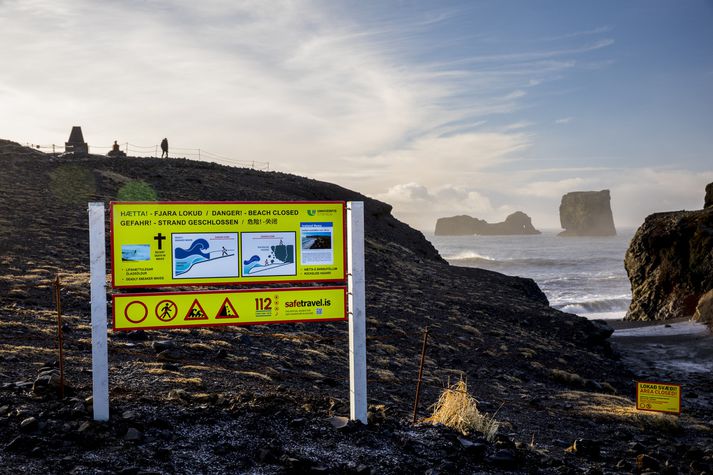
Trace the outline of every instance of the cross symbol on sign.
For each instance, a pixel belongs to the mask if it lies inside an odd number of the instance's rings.
[[[162,241],[166,239],[167,238],[160,233],[157,234],[157,235],[152,238],[157,241],[158,241],[158,250],[161,250],[162,248]]]

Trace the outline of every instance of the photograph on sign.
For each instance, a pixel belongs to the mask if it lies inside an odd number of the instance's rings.
[[[224,233],[210,234],[189,233],[185,234],[172,234],[173,279],[239,277],[238,239],[237,233]]]
[[[333,222],[304,222],[300,224],[301,248],[301,265],[326,264],[332,264],[334,259],[333,254],[332,235],[333,236]]]
[[[296,276],[295,249],[295,232],[255,233],[243,232],[241,236],[241,251],[243,258],[243,276]]]
[[[110,213],[112,286],[116,288],[263,283],[304,282],[310,281],[341,282],[346,281],[346,210],[344,202],[112,202]]]
[[[233,290],[194,292],[133,293],[112,295],[113,307],[114,330],[160,329],[226,325],[245,325],[318,321],[346,320],[346,287],[309,287],[307,288],[286,288],[247,290]]]
[[[150,260],[150,245],[146,244],[142,244],[138,245],[122,245],[122,254],[121,256],[123,261],[146,261]]]

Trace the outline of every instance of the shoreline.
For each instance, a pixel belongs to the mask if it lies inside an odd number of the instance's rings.
[[[690,322],[690,318],[686,317],[662,321],[660,320],[647,321],[616,319],[592,319],[594,320],[603,321],[615,330],[615,334],[618,331],[639,328],[644,328],[670,325]]]

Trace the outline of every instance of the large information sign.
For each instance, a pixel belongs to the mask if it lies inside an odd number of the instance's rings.
[[[320,281],[342,281],[346,280],[345,202],[111,202],[112,285],[119,288],[140,287]]]
[[[311,287],[299,288],[189,292],[132,293],[112,295],[114,330],[158,329],[228,325],[244,325],[322,321],[346,320],[346,287]]]

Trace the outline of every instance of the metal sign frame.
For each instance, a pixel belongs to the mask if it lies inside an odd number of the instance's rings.
[[[347,285],[349,344],[350,418],[367,424],[366,322],[364,246],[364,202],[346,202],[344,223],[346,228],[344,235],[345,257],[345,277]],[[90,202],[88,206],[90,242],[90,288],[92,333],[93,409],[94,421],[109,421],[109,394],[107,328],[106,240],[105,234],[106,218],[104,202]]]

